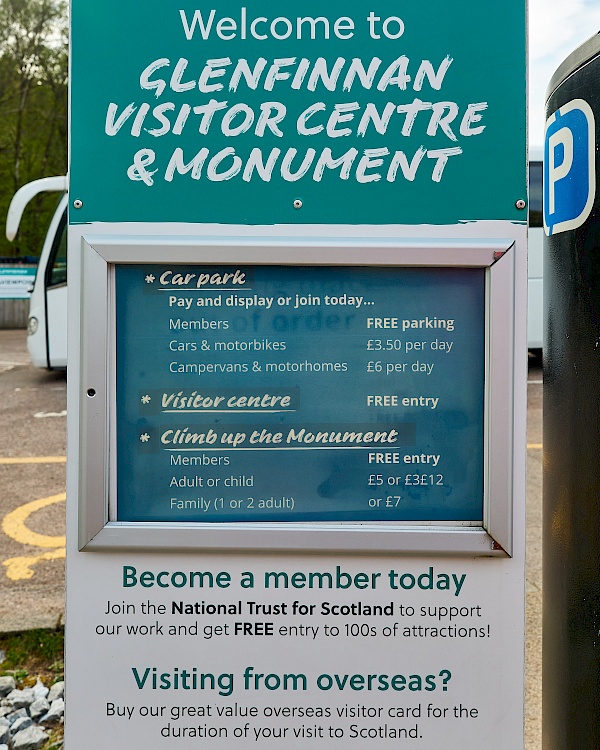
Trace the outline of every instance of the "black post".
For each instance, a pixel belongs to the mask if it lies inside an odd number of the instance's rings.
[[[544,467],[543,750],[598,750],[600,746],[600,199],[599,155],[600,133],[600,35],[581,46],[561,65],[550,84],[546,115],[555,117],[546,128],[544,216],[550,236],[545,237],[544,277],[545,319],[544,372]]]

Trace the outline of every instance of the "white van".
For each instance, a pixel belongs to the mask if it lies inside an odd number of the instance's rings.
[[[66,369],[67,361],[67,199],[68,177],[62,176],[39,179],[20,188],[12,199],[7,216],[6,237],[12,241],[16,236],[25,207],[39,192],[54,191],[62,194],[52,219],[41,252],[37,272],[31,293],[28,322],[28,349],[34,366],[49,369]]]
[[[43,246],[31,295],[28,325],[28,349],[34,366],[50,369],[66,368],[67,362],[67,202],[68,178],[63,176],[40,179],[23,186],[12,199],[7,218],[6,233],[9,240],[13,240],[16,235],[23,212],[30,200],[42,191],[58,191],[63,193],[52,220]],[[542,147],[530,149],[529,180],[530,187],[529,208],[528,333],[528,349],[541,351],[543,326],[542,311],[543,277],[542,267]]]

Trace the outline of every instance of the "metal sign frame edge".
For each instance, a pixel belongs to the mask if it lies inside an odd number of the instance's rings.
[[[116,549],[193,549],[239,551],[274,551],[375,553],[436,554],[490,556],[512,555],[512,411],[495,405],[513,401],[512,333],[514,322],[513,280],[515,272],[514,239],[346,238],[309,237],[303,238],[230,236],[212,237],[95,235],[84,233],[81,240],[83,273],[80,404],[82,423],[79,481],[79,549],[88,551]],[[111,272],[115,263],[162,263],[167,256],[172,263],[221,263],[318,265],[486,267],[486,325],[484,519],[481,526],[439,524],[375,523],[321,523],[307,524],[229,523],[217,524],[123,523],[110,520],[109,499],[114,492],[109,480],[115,461],[110,436],[114,434],[114,391],[110,374],[115,367],[110,347],[115,325]]]

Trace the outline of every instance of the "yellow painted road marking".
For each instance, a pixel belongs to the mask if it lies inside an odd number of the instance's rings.
[[[527,444],[527,448],[530,449],[542,449],[543,445],[542,443],[530,443],[532,444]]]
[[[40,534],[29,529],[25,523],[31,514],[52,504],[66,500],[66,492],[32,501],[17,508],[6,515],[2,521],[1,527],[5,534],[21,544],[41,547],[49,550],[36,555],[22,556],[6,559],[1,564],[6,567],[6,576],[12,580],[30,579],[34,574],[32,567],[40,561],[65,558],[66,554],[66,541],[65,536],[53,536]]]
[[[22,544],[46,548],[54,548],[65,546],[66,542],[65,536],[50,536],[31,531],[25,524],[26,519],[34,512],[49,505],[66,500],[66,492],[29,502],[17,508],[5,516],[2,522],[2,529],[9,537]]]
[[[33,578],[34,573],[33,566],[37,563],[43,560],[62,559],[66,558],[66,548],[62,547],[41,554],[36,556],[24,556],[6,559],[2,564],[7,568],[6,575],[10,580],[20,580]]]
[[[42,457],[8,457],[0,458],[0,464],[25,464],[48,463],[66,463],[66,456],[44,456]]]

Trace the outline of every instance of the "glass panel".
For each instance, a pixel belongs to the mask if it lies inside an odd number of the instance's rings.
[[[67,239],[66,222],[62,220],[53,250],[53,257],[48,284],[48,288],[67,283]]]
[[[542,162],[530,162],[529,167],[529,227],[539,228],[543,226],[542,218],[543,174],[543,167]]]
[[[483,475],[485,270],[481,268],[253,267],[123,265],[116,266],[117,360],[117,471],[118,517],[120,521],[190,522],[259,521],[481,521],[483,516]]]

